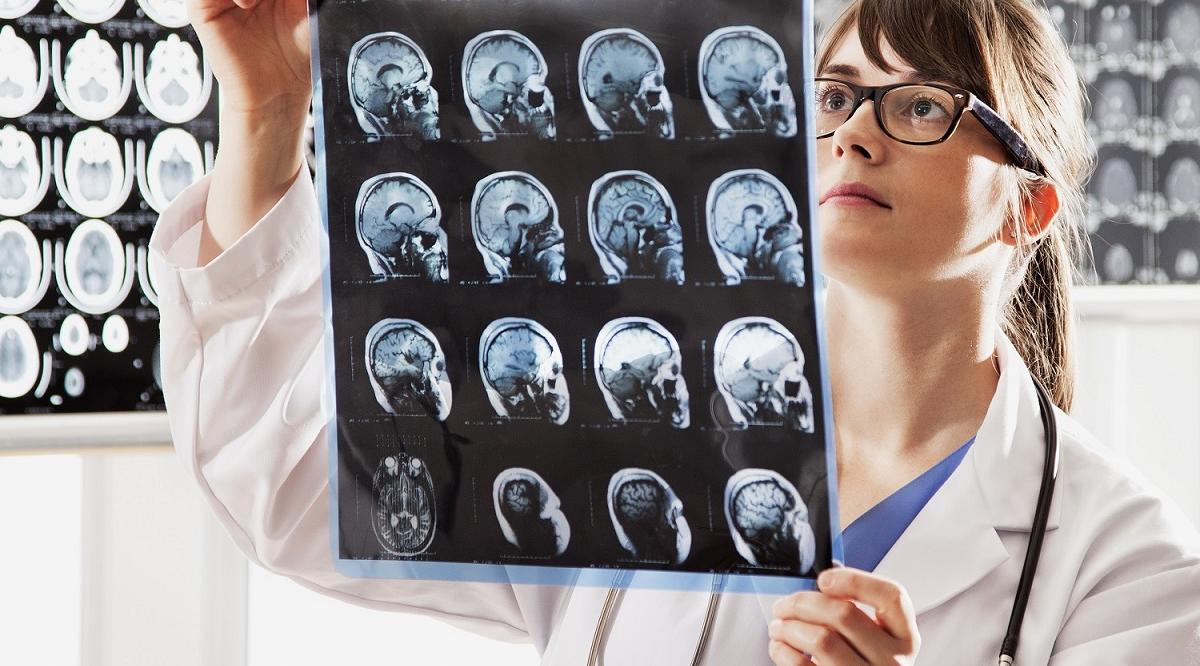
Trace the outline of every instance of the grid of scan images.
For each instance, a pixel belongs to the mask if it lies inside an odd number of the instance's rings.
[[[317,26],[321,95],[316,116],[318,182],[329,232],[329,288],[336,397],[335,534],[340,569],[351,574],[446,578],[445,568],[415,571],[413,562],[462,563],[811,576],[830,565],[832,548],[821,363],[814,296],[803,80],[806,36],[802,2],[595,2],[420,1],[366,4],[332,0],[320,4]]]
[[[1070,48],[1071,55],[1088,86],[1092,109],[1088,124],[1097,148],[1097,167],[1088,187],[1088,210],[1085,222],[1093,260],[1081,267],[1086,282],[1108,284],[1200,284],[1200,3],[1196,0],[1048,0],[1046,4]],[[830,22],[844,5],[842,0],[817,0],[817,22]]]
[[[187,21],[184,0],[0,0],[0,414],[163,410],[159,372],[157,295],[147,270],[147,243],[160,210],[211,166],[217,134],[214,82]]]

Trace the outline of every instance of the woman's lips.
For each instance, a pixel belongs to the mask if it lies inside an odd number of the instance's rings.
[[[856,207],[859,206],[869,206],[885,208],[872,199],[855,195],[837,195],[826,198],[825,203],[831,203],[836,205]]]

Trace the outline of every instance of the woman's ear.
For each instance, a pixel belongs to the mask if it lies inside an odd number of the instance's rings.
[[[1007,244],[1015,246],[1021,243],[1023,235],[1026,243],[1036,241],[1049,232],[1052,223],[1060,208],[1060,202],[1056,186],[1052,183],[1045,182],[1034,186],[1030,194],[1029,200],[1023,204],[1022,211],[1024,222],[1023,234],[1016,234],[1012,234],[1013,229],[1008,229],[1002,236],[1001,240]]]

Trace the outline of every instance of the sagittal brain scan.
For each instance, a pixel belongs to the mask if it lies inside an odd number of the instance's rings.
[[[530,319],[510,317],[493,321],[483,332],[479,351],[480,370],[489,400],[496,414],[505,417],[544,420],[560,425],[566,423],[570,409],[570,400],[567,382],[563,372],[563,357],[557,340],[544,326]]]
[[[676,338],[658,322],[642,317],[623,317],[609,322],[598,332],[593,359],[596,378],[612,418],[619,420],[640,420],[665,421],[677,428],[687,428],[690,422],[689,394],[682,370],[682,356]]]
[[[141,153],[143,146],[139,144],[138,171],[143,189],[142,196],[152,208],[161,213],[183,190],[203,176],[205,168],[203,155],[200,146],[194,137],[183,129],[171,127],[163,130],[155,137],[146,158]]]
[[[17,220],[7,219],[0,222],[0,312],[7,314],[16,314],[31,306],[30,297],[37,293],[42,282],[43,261],[39,246],[33,234],[26,225]]]
[[[737,284],[746,279],[773,279],[789,285],[804,286],[806,281],[802,229],[799,224],[797,206],[790,193],[777,178],[762,170],[748,169],[728,172],[712,183],[707,196],[706,219],[709,240],[727,284]]]
[[[155,22],[167,28],[180,28],[188,24],[185,0],[137,0],[137,4],[148,17]]]
[[[207,66],[202,66],[201,57],[190,42],[181,40],[177,34],[169,34],[166,38],[155,43],[144,65],[145,71],[136,71],[135,76],[139,95],[144,106],[155,116],[169,123],[183,123],[191,120],[199,114],[207,103],[211,88],[211,72]],[[135,50],[135,64],[138,69],[142,69],[141,44]]]
[[[644,171],[618,171],[604,175],[591,186],[588,207],[588,228],[591,241],[609,284],[631,277],[653,278],[677,284],[684,283],[683,234],[674,202],[662,184]]]
[[[128,142],[124,154],[115,137],[99,127],[89,127],[74,135],[67,149],[65,161],[56,165],[56,176],[59,180],[59,194],[75,211],[87,217],[100,218],[106,217],[116,211],[127,199],[132,187],[133,172],[125,166],[132,167],[132,152]],[[61,141],[56,139],[56,157],[61,149]]]
[[[361,185],[356,203],[356,227],[359,243],[366,255],[371,272],[380,277],[419,277],[432,282],[445,283],[449,280],[447,235],[442,226],[442,210],[430,187],[411,173],[394,172],[373,177]]]
[[[120,240],[113,228],[103,221],[93,219],[82,222],[72,234],[66,246],[64,271],[66,284],[61,286],[65,294],[79,302],[85,311],[92,312],[107,311],[118,305],[118,301],[129,288],[131,276],[127,276],[126,256]]]
[[[44,197],[50,183],[51,161],[48,149],[48,139],[43,139],[43,152],[40,161],[38,150],[31,136],[12,125],[5,125],[0,131],[0,215],[13,217],[23,215],[33,209]]]
[[[684,514],[683,504],[667,482],[657,473],[642,468],[626,468],[615,473],[610,479],[607,495],[609,514],[620,545],[632,556],[639,559],[677,565],[686,560],[690,552],[692,536],[690,526]]]
[[[538,474],[530,469],[515,467],[504,470],[496,477],[493,484],[493,503],[497,520],[504,538],[524,555],[535,557],[555,557],[563,554],[569,545],[571,534],[570,525],[561,508],[560,500],[548,483]]]
[[[751,468],[740,471],[732,476],[726,484],[724,508],[729,529],[738,553],[750,564],[766,567],[781,567],[804,574],[811,570],[816,556],[815,536],[809,520],[807,507],[792,483],[775,471]]]
[[[529,173],[508,171],[494,174],[480,181],[475,188],[471,211],[474,239],[491,281],[500,282],[513,277],[535,278],[548,282],[562,283],[566,281],[564,233],[558,218],[558,207],[547,188]]]
[[[380,32],[363,37],[351,48],[347,70],[347,79],[353,111],[362,130],[371,139],[392,135],[416,136],[425,140],[434,140],[440,137],[438,92],[432,85],[432,68],[423,50],[407,36],[396,32]]]
[[[371,480],[374,505],[372,513],[372,527],[380,545],[389,553],[400,556],[411,556],[426,552],[433,540],[436,523],[436,503],[433,481],[423,459],[400,452],[384,457],[379,463]]]
[[[25,321],[15,316],[0,317],[0,398],[17,398],[25,395],[33,389],[39,375],[39,361],[37,343],[32,331]]]
[[[125,3],[125,0],[59,0],[58,4],[71,16],[83,23],[98,24],[113,18]]]
[[[796,103],[788,79],[787,65],[783,51],[776,40],[761,29],[750,26],[737,26],[718,29],[705,38],[701,46],[699,60],[700,91],[711,120],[722,137],[738,132],[766,132],[781,137],[793,137],[797,131]]]
[[[375,324],[366,335],[366,364],[369,379],[379,405],[388,413],[400,415],[430,415],[444,422],[450,412],[452,401],[452,390],[447,368],[445,355],[437,338],[426,326],[409,319],[384,319]]]
[[[642,33],[627,27],[600,31],[587,38],[582,45],[579,62],[579,83],[588,117],[599,138],[606,139],[616,134],[647,134],[664,139],[674,139],[675,127],[673,105],[665,83],[666,68],[658,48]]]
[[[76,41],[67,51],[64,60],[60,61],[61,43],[54,40],[51,60],[56,64],[53,78],[57,96],[71,112],[88,120],[96,121],[106,119],[120,110],[128,98],[133,82],[130,46],[126,45],[124,60],[109,42],[101,38],[96,30],[88,30],[84,38]]]
[[[548,72],[546,60],[535,44],[522,34],[511,30],[495,30],[480,34],[466,44],[462,64],[462,84],[472,120],[484,139],[491,140],[503,135],[530,135],[542,139],[554,139],[556,135],[554,98],[546,84]]]
[[[795,336],[776,320],[764,317],[745,317],[728,323],[719,331],[714,347],[714,368],[719,391],[725,401],[734,425],[741,427],[749,425],[781,424],[808,433],[814,432],[814,408],[811,387],[804,373],[805,357]]]
[[[31,46],[16,33],[12,25],[0,26],[0,62],[4,62],[4,67],[0,69],[0,116],[11,118],[18,118],[32,111],[42,99],[48,86],[50,72],[48,47],[45,40],[41,40],[41,56],[40,61]]]

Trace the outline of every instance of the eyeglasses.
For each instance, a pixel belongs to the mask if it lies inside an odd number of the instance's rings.
[[[971,110],[985,128],[1005,147],[1017,166],[1040,176],[1046,176],[1045,169],[1030,152],[1028,146],[1011,125],[1000,117],[996,111],[967,90],[935,83],[913,84],[906,83],[881,86],[863,86],[832,78],[815,78],[815,123],[817,140],[829,137],[868,99],[873,100],[876,122],[888,137],[899,142],[914,145],[930,145],[946,141],[957,128],[964,111]]]

